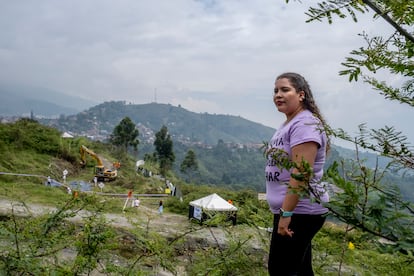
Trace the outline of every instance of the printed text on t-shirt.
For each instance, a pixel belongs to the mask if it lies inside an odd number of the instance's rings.
[[[276,181],[278,182],[279,180],[280,172],[276,172],[278,171],[274,172],[266,172],[266,180],[270,182],[271,181]]]

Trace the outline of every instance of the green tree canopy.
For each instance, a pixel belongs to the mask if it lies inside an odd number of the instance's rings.
[[[169,170],[170,170],[175,160],[175,155],[173,151],[173,142],[169,134],[168,135],[168,130],[166,126],[162,126],[160,130],[155,134],[156,138],[154,142],[157,158],[159,165],[161,174],[164,175]]]
[[[139,143],[139,141],[137,138],[139,134],[139,132],[135,125],[129,117],[124,117],[126,118],[122,119],[120,123],[114,128],[113,132],[110,136],[110,141],[113,145],[120,146],[125,150],[125,153],[127,151],[129,146],[132,146],[136,151]]]
[[[198,164],[195,152],[191,149],[189,149],[186,154],[184,159],[180,166],[180,171],[184,173],[188,171],[189,170],[197,170],[198,168]]]

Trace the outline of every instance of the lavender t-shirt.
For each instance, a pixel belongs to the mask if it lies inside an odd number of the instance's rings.
[[[297,145],[307,142],[315,142],[319,145],[315,161],[313,167],[314,175],[310,182],[311,189],[316,193],[322,202],[327,202],[329,197],[323,186],[320,182],[323,174],[323,167],[326,155],[326,148],[327,138],[319,119],[312,114],[309,110],[304,110],[293,118],[290,122],[280,127],[274,134],[269,143],[269,148],[280,149],[287,153],[291,158],[291,148]],[[291,172],[281,167],[278,167],[277,163],[269,155],[265,170],[266,182],[266,191],[267,201],[273,214],[278,214],[279,210],[282,206],[287,190]],[[308,196],[300,196],[299,201],[293,212],[297,214],[324,214],[329,210],[316,202],[313,193]]]

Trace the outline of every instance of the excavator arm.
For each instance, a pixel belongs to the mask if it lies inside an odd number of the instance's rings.
[[[86,165],[86,154],[88,154],[97,161],[97,166],[102,167],[104,166],[102,161],[100,157],[95,153],[91,150],[86,147],[87,146],[82,145],[80,148],[81,161],[81,165]]]
[[[107,181],[115,180],[117,176],[117,170],[115,169],[109,169],[105,168],[102,159],[94,152],[86,147],[86,146],[82,145],[80,148],[81,165],[84,166],[86,165],[86,154],[88,154],[93,158],[96,160],[97,164],[95,167],[95,175],[98,179],[98,181],[102,181],[109,180]]]

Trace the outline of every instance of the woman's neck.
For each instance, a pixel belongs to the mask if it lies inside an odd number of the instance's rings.
[[[286,124],[292,120],[296,115],[305,110],[303,107],[299,107],[296,111],[286,116],[287,119],[286,120],[284,124]]]

